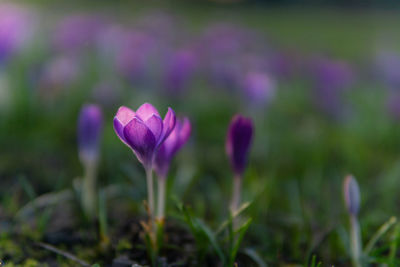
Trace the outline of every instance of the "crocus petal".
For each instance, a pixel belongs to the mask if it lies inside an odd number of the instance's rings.
[[[176,116],[174,112],[171,108],[168,108],[168,111],[163,121],[163,128],[162,133],[159,140],[157,145],[159,145],[164,142],[165,139],[169,136],[171,132],[174,128],[176,123]]]
[[[116,119],[120,122],[122,126],[126,126],[135,116],[135,112],[129,108],[125,107],[126,106],[121,106],[118,110],[117,115],[116,113],[115,119]]]
[[[171,161],[174,156],[178,151],[187,141],[190,135],[191,129],[190,121],[186,117],[183,121],[177,120],[174,128],[170,134],[161,145],[157,152],[154,164],[155,170],[158,176],[162,178],[166,178]]]
[[[135,116],[135,112],[132,110],[124,106],[121,106],[118,110],[116,116],[115,116],[113,121],[114,129],[119,138],[126,144],[128,145],[123,133],[124,128]]]
[[[154,114],[150,117],[150,118],[145,121],[146,126],[150,129],[154,136],[157,141],[158,141],[162,132],[163,127],[163,123],[162,119],[158,116]]]
[[[160,116],[156,108],[152,105],[148,103],[143,103],[136,111],[136,116],[137,116],[144,121],[146,121],[154,114],[160,117]]]
[[[121,140],[123,142],[127,145],[129,146],[126,140],[125,139],[123,131],[124,129],[124,125],[115,117],[113,121],[113,123],[114,129],[117,135]]]
[[[180,142],[180,146],[178,149],[183,145],[186,143],[190,136],[191,132],[191,125],[189,120],[186,116],[183,120],[183,121],[179,135]]]
[[[141,162],[145,165],[151,164],[152,159],[155,147],[156,147],[156,140],[153,133],[151,131],[141,120],[135,117],[129,124],[125,126],[123,132],[125,139],[127,142],[135,152]]]

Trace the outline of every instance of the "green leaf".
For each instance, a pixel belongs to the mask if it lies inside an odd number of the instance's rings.
[[[391,217],[388,221],[381,226],[376,233],[375,233],[367,244],[365,248],[364,253],[367,255],[369,255],[372,249],[377,242],[397,221],[396,217]]]
[[[233,213],[231,213],[228,220],[224,221],[217,230],[216,233],[217,235],[221,233],[229,224],[232,224],[233,220],[237,217],[245,210],[250,206],[251,202],[245,202],[238,208],[239,209],[232,214]]]
[[[235,259],[241,243],[244,237],[244,236],[248,229],[252,221],[252,220],[250,217],[246,222],[235,231],[235,236],[238,235],[237,238],[237,239],[231,252],[230,253],[230,262],[232,262],[233,263]]]
[[[323,262],[318,262],[317,264],[317,260],[316,262],[317,258],[316,255],[313,255],[310,267],[321,267],[322,263]]]
[[[247,256],[260,267],[267,267],[267,265],[257,252],[253,249],[249,248],[245,248],[247,249],[244,249],[243,253]]]
[[[225,258],[221,248],[220,247],[218,243],[215,235],[211,230],[204,222],[197,218],[195,218],[196,223],[199,227],[202,232],[207,238],[211,245],[214,249],[216,253],[222,262],[223,265],[225,262]]]

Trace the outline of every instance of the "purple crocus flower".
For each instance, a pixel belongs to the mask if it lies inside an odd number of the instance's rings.
[[[185,117],[181,120],[177,120],[174,128],[170,135],[160,147],[156,155],[154,165],[155,163],[155,171],[160,178],[166,178],[169,168],[171,161],[174,156],[178,151],[187,141],[190,135],[191,131],[191,125],[189,119]]]
[[[188,81],[191,77],[194,71],[196,64],[196,58],[194,53],[190,50],[185,49],[179,51],[175,53],[169,58],[168,63],[166,70],[165,77],[165,83],[166,89],[170,92],[176,93],[181,91],[186,85]]]
[[[143,164],[146,169],[151,169],[154,157],[156,152],[175,127],[176,119],[174,111],[169,107],[164,119],[163,121],[159,114],[159,113],[155,107],[148,103],[145,103],[136,110],[136,112],[124,106],[120,107],[114,119],[114,129],[119,138],[129,147],[133,150],[139,161]]]
[[[145,80],[146,76],[150,69],[150,65],[152,55],[156,54],[157,48],[157,42],[152,36],[147,33],[139,31],[132,31],[127,33],[123,36],[119,50],[116,55],[116,65],[118,70],[126,77],[135,82]]]
[[[380,76],[385,83],[392,89],[396,89],[400,88],[400,54],[393,51],[388,50],[386,51],[380,51],[377,56],[376,63],[377,67],[377,71]]]
[[[399,90],[391,90],[388,95],[387,97],[386,104],[387,110],[393,119],[400,120],[400,94]]]
[[[360,204],[360,193],[358,184],[354,177],[351,175],[349,175],[345,178],[344,183],[344,188],[343,188],[345,204],[348,211],[350,215],[357,216],[357,213],[358,215]]]
[[[92,15],[84,14],[79,14],[77,15],[72,15],[65,18],[57,25],[53,38],[53,42],[56,50],[68,52],[77,52],[86,47],[93,45],[97,38],[98,38],[99,34],[104,26],[104,21],[100,18]]]
[[[100,107],[94,104],[87,104],[82,107],[79,117],[78,122],[78,141],[79,151],[80,157],[82,162],[86,164],[91,164],[96,162],[98,158],[100,141],[101,136],[103,128],[103,116]]]
[[[317,106],[328,113],[333,115],[338,114],[341,108],[342,102],[342,96],[345,90],[349,87],[353,80],[354,76],[351,67],[347,63],[339,61],[333,61],[324,59],[320,59],[313,63],[312,70],[314,77],[315,84],[314,88],[315,94],[315,99]]]
[[[251,102],[257,105],[262,105],[266,104],[274,97],[275,91],[275,85],[274,81],[270,77],[270,76],[265,73],[259,72],[250,72],[245,75],[242,86],[245,94]]]
[[[253,134],[253,124],[252,120],[241,115],[235,115],[232,120],[229,126],[226,141],[226,152],[231,162],[232,167],[234,171],[237,176],[242,176],[247,164],[247,160],[248,154],[252,140]]]
[[[21,49],[33,34],[33,32],[35,25],[35,19],[33,13],[21,6],[6,3],[0,5],[0,63],[6,60],[15,53]]]

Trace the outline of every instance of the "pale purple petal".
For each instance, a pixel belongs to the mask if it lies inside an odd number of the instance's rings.
[[[154,114],[151,117],[145,121],[146,126],[150,129],[154,136],[156,140],[159,140],[160,137],[162,132],[163,127],[163,123],[162,119],[158,116]]]
[[[191,125],[189,120],[186,116],[180,124],[178,142],[173,153],[175,153],[186,143],[190,136],[191,132]]]
[[[115,117],[123,126],[127,125],[135,116],[135,112],[129,108],[124,106],[121,106],[118,110],[118,111]]]
[[[135,114],[135,112],[128,108],[124,106],[120,107],[113,121],[114,129],[119,138],[126,144],[128,145],[123,132],[125,126],[134,118]]]
[[[158,143],[159,146],[170,134],[173,129],[174,129],[176,121],[176,116],[174,111],[170,108],[168,108],[168,111],[163,121],[163,130]]]
[[[145,103],[139,107],[136,111],[136,115],[141,119],[144,121],[146,121],[154,114],[160,117],[160,116],[156,108],[152,105],[148,103]]]
[[[182,122],[177,119],[174,129],[162,144],[157,152],[154,164],[155,170],[158,176],[164,179],[167,175],[171,161],[174,156],[177,152],[187,141],[190,135],[191,129],[190,121],[186,117]]]
[[[123,131],[125,139],[135,152],[139,159],[145,166],[149,166],[151,163],[153,155],[156,145],[156,140],[153,134],[149,128],[139,119],[135,117],[135,118],[130,121],[125,127]]]

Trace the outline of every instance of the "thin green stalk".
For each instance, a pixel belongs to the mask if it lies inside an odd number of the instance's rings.
[[[93,161],[95,162],[90,162],[86,164],[85,165],[85,175],[83,180],[82,195],[82,205],[86,216],[89,220],[93,220],[96,216],[97,204],[96,184],[97,168],[97,162]]]
[[[146,170],[147,192],[148,198],[148,206],[150,219],[153,223],[154,215],[154,191],[153,180],[152,169],[151,167],[147,167]]]
[[[158,180],[158,194],[157,217],[161,222],[164,218],[165,214],[165,200],[166,182],[166,178],[164,177],[159,177]]]
[[[352,258],[353,266],[356,267],[361,267],[361,238],[359,225],[357,217],[354,215],[350,215],[351,238],[351,246]]]
[[[233,187],[233,191],[231,203],[230,208],[232,213],[234,213],[236,212],[238,208],[240,203],[241,187],[242,180],[240,175],[236,175],[234,176]]]

